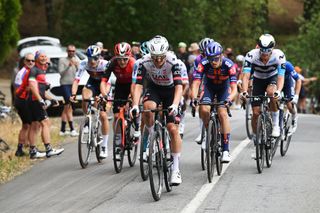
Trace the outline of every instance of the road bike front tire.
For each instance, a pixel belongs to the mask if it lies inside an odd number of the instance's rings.
[[[116,173],[120,173],[122,169],[124,156],[125,149],[122,142],[123,141],[125,136],[123,130],[123,126],[122,121],[121,119],[117,119],[114,130],[113,147],[113,156],[114,168],[116,172]]]
[[[215,155],[215,151],[213,146],[214,144],[214,129],[214,125],[212,120],[210,120],[208,126],[206,142],[206,156],[207,166],[206,164],[207,170],[207,176],[209,183],[211,183],[213,178],[214,173]]]
[[[143,181],[146,181],[148,178],[149,177],[148,174],[149,169],[148,164],[148,159],[147,161],[143,159],[143,153],[147,151],[148,143],[148,135],[149,137],[148,131],[146,127],[145,126],[143,131],[140,143],[140,157],[139,161],[140,165],[140,174]]]
[[[80,129],[78,139],[78,152],[79,162],[82,168],[86,168],[88,164],[88,163],[92,148],[91,143],[91,131],[89,128],[90,118],[88,117],[86,117],[83,121],[81,125],[80,124]],[[86,128],[86,131],[83,130]]]
[[[264,165],[265,153],[265,142],[266,138],[263,120],[261,114],[258,118],[257,127],[257,135],[255,144],[256,152],[256,164],[258,172],[258,173],[262,173]]]

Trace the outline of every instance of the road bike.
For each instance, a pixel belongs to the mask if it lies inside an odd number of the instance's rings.
[[[134,137],[134,131],[139,131],[139,127],[137,123],[133,122],[129,115],[129,111],[131,103],[131,101],[129,100],[116,99],[112,102],[119,102],[125,105],[119,107],[119,113],[114,126],[113,152],[113,156],[114,168],[117,173],[120,173],[122,169],[125,152],[127,151],[128,162],[130,167],[134,166],[136,161],[139,139]]]
[[[170,146],[171,142],[171,139],[166,126],[167,124],[168,109],[159,108],[152,110],[143,110],[143,112],[150,112],[154,113],[154,129],[153,133],[149,134],[149,144],[147,148],[148,156],[148,164],[149,172],[148,170],[150,186],[153,198],[156,201],[160,200],[164,183],[167,192],[170,192],[172,189],[172,185],[170,181],[171,173],[171,168],[173,161],[171,154],[171,150]]]
[[[281,135],[280,152],[281,156],[285,156],[287,152],[291,141],[292,135],[292,116],[287,107],[287,104],[290,99],[282,98],[280,101],[279,109],[280,111],[280,121]],[[292,108],[293,106],[296,110],[296,105],[292,103],[289,103],[292,104]]]
[[[205,160],[206,164],[207,176],[209,183],[211,183],[213,178],[214,172],[214,167],[215,167],[218,175],[220,176],[222,171],[223,164],[221,159],[222,157],[223,149],[222,151],[221,136],[221,126],[218,114],[218,107],[226,107],[228,115],[230,118],[232,116],[230,110],[229,105],[223,102],[214,102],[210,103],[201,103],[198,105],[209,105],[210,107],[210,118],[206,132],[206,139]]]
[[[98,160],[99,164],[102,160],[99,155],[100,155],[100,147],[103,140],[102,139],[101,129],[100,112],[101,111],[105,110],[105,102],[100,98],[97,103],[97,107],[94,106],[96,98],[91,98],[83,100],[83,101],[88,103],[87,110],[85,117],[82,121],[80,127],[79,135],[78,140],[78,151],[79,161],[82,168],[86,168],[87,166],[92,152],[95,150],[97,162]]]

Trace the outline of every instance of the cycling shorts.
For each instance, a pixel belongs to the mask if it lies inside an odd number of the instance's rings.
[[[253,80],[253,86],[252,95],[254,96],[265,95],[266,90],[269,85],[274,84],[276,85],[277,83],[277,75],[275,75],[271,77],[266,79],[259,79],[254,77]],[[251,104],[254,108],[254,106],[259,106],[261,105],[261,101],[252,101]]]
[[[208,104],[213,102],[215,97],[217,97],[217,101],[219,102],[223,102],[226,101],[230,94],[231,90],[230,85],[228,81],[225,81],[225,82],[219,85],[216,85],[204,84],[204,93],[202,97],[200,102],[203,103],[208,103]]]
[[[115,93],[114,98],[115,100],[118,99],[127,100],[130,93],[131,83],[125,84],[116,83],[115,86]],[[119,107],[120,107],[126,104],[124,103],[123,103],[115,101],[114,103],[113,104],[113,113],[119,113]]]
[[[17,111],[19,116],[21,119],[23,124],[31,124],[32,120],[30,108],[30,100],[22,99],[18,97],[15,97],[15,100],[14,105]]]
[[[48,118],[48,115],[45,109],[43,109],[43,108],[39,101],[31,101],[30,103],[31,113],[31,118],[33,123],[33,121],[37,121],[42,122],[40,121],[44,120]]]

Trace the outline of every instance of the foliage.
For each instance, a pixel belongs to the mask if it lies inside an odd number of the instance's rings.
[[[2,64],[6,57],[10,52],[11,48],[16,47],[16,43],[19,38],[18,25],[18,19],[21,13],[21,8],[20,1],[18,0],[0,0],[0,65]]]
[[[97,41],[103,41],[107,46],[112,47],[115,43],[123,40],[130,41],[134,40],[143,41],[149,39],[155,35],[160,34],[166,36],[171,44],[175,47],[178,42],[182,40],[188,43],[199,41],[202,37],[211,36],[216,40],[221,42],[223,46],[230,46],[239,47],[238,51],[244,52],[253,47],[257,38],[267,27],[267,0],[227,0],[223,1],[215,0],[160,0],[156,1],[152,0],[95,0],[92,3],[84,0],[71,0],[63,2],[62,25],[62,40],[68,42],[79,42],[75,44],[86,46]]]

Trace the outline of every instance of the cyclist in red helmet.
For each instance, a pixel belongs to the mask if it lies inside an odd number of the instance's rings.
[[[108,79],[113,71],[116,78],[115,91],[114,99],[127,99],[133,90],[132,79],[132,74],[135,62],[136,62],[135,58],[131,55],[131,45],[125,42],[122,42],[115,45],[114,50],[114,57],[110,61],[110,63],[105,73],[105,77]],[[123,105],[123,103],[117,102],[115,101],[113,104],[114,122],[117,119],[119,111],[119,107]],[[134,135],[137,139],[140,135],[140,132],[136,131]]]

